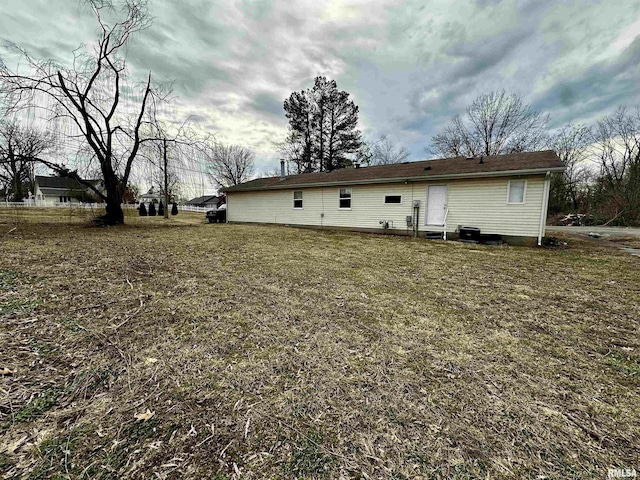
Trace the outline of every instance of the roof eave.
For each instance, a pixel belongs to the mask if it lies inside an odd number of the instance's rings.
[[[564,172],[565,168],[563,165],[559,167],[549,167],[521,170],[515,170],[488,172],[477,172],[454,174],[403,177],[383,178],[360,180],[307,183],[267,186],[243,189],[235,189],[231,187],[222,191],[231,193],[238,192],[290,189],[297,188],[307,188],[348,185],[357,185],[427,181],[432,181],[473,178],[513,176],[532,175],[543,175],[547,173],[555,173]]]

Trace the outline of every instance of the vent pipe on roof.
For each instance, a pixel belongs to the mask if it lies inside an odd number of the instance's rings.
[[[479,164],[483,164],[484,163],[483,161],[483,157],[481,154]]]
[[[285,162],[284,160],[280,160],[280,176],[281,180],[284,180],[285,178]]]
[[[356,169],[360,168],[361,164],[360,166],[360,163],[356,163],[354,164]]]

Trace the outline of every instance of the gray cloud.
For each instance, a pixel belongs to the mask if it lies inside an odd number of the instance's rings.
[[[293,91],[308,87],[318,73],[336,79],[340,88],[348,91],[360,107],[362,127],[370,138],[385,133],[393,140],[408,146],[414,158],[422,157],[429,138],[469,105],[478,94],[501,88],[524,95],[526,100],[551,114],[554,126],[569,122],[590,121],[615,109],[619,104],[640,104],[639,86],[640,40],[635,39],[640,8],[637,0],[570,2],[463,0],[459,2],[412,0],[301,0],[294,2],[274,0],[241,0],[237,2],[198,0],[156,0],[151,3],[154,25],[138,35],[127,49],[128,61],[136,77],[151,71],[160,82],[174,81],[174,93],[180,98],[173,110],[184,117],[191,115],[221,139],[254,147],[265,167],[277,158],[272,144],[287,133],[282,101]],[[72,49],[92,38],[95,28],[87,11],[77,5],[62,8],[59,3],[37,0],[27,8],[22,0],[4,0],[0,20],[1,36],[24,46],[36,56],[70,61]]]
[[[277,117],[282,118],[284,114],[283,101],[280,97],[267,92],[255,94],[252,101],[252,107],[258,112],[263,112]]]
[[[638,80],[640,76],[640,34],[619,56],[609,60],[598,62],[579,74],[568,72],[567,78],[561,80],[538,97],[534,103],[536,107],[542,110],[551,112],[553,120],[552,126],[558,126],[576,119],[591,121],[610,112],[612,107],[623,105],[640,105],[640,91],[638,87]]]

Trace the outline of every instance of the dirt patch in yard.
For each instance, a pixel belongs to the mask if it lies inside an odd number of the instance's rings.
[[[640,452],[640,305],[640,281],[637,258],[587,242],[572,241],[562,250],[502,246],[492,247],[416,239],[262,226],[187,224],[131,216],[124,227],[88,228],[85,217],[58,217],[30,214],[15,222],[0,212],[0,471],[10,478],[397,478],[603,478],[612,467],[637,469]]]
[[[618,237],[613,236],[606,239],[613,243],[629,248],[636,249],[640,250],[640,238],[633,236],[624,236]]]

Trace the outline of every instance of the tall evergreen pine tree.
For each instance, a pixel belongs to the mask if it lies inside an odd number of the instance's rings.
[[[357,128],[358,114],[359,110],[347,92],[338,90],[336,82],[320,76],[315,79],[313,88],[293,93],[284,101],[284,107],[289,123],[289,135],[286,141],[292,146],[293,158],[288,159],[294,162],[298,174],[317,171],[330,171],[351,166],[353,157],[359,150],[362,144],[361,133]]]

